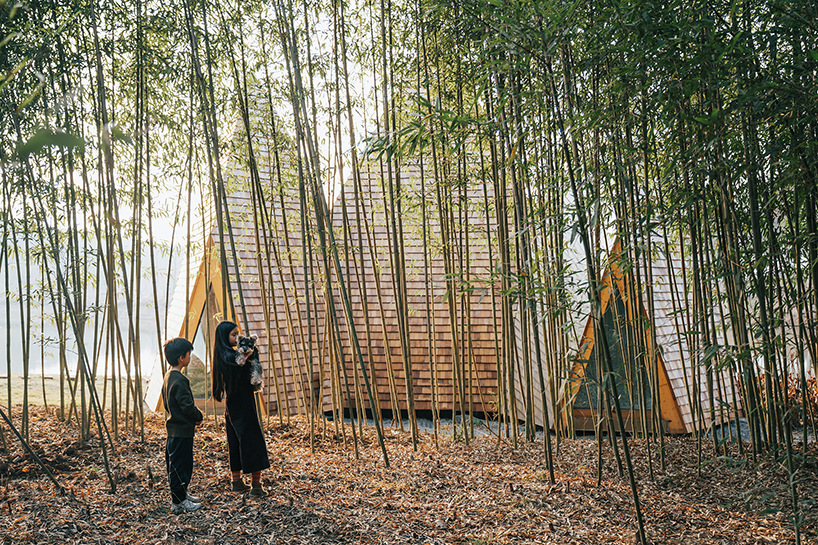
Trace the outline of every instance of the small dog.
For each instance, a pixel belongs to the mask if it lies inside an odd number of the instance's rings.
[[[250,381],[254,391],[259,391],[262,387],[262,366],[260,365],[259,354],[255,346],[255,342],[259,337],[254,334],[249,337],[239,334],[238,337],[236,360],[236,364],[243,367],[249,360],[250,366]]]

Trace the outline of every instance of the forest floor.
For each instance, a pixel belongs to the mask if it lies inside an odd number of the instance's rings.
[[[618,476],[613,454],[605,446],[603,480],[597,485],[597,442],[585,440],[563,441],[555,457],[556,483],[551,485],[541,443],[514,446],[489,435],[465,442],[442,436],[436,448],[433,435],[423,434],[415,452],[408,431],[384,430],[390,467],[385,466],[373,428],[365,429],[356,460],[351,429],[336,436],[334,422],[326,423],[326,436],[316,436],[316,453],[311,455],[308,424],[297,419],[283,426],[271,419],[266,436],[272,468],[262,476],[270,497],[259,500],[228,492],[227,451],[220,420],[209,417],[196,433],[193,492],[203,500],[204,509],[191,514],[171,515],[164,469],[164,426],[161,416],[153,414],[146,418],[145,439],[121,433],[109,458],[118,487],[113,495],[97,440],[81,441],[76,425],[62,422],[44,408],[33,408],[29,433],[35,451],[55,474],[66,494],[61,493],[3,425],[8,449],[0,454],[0,543],[142,544],[167,542],[201,544],[257,544],[374,543],[385,544],[637,543],[635,510],[628,480]],[[649,479],[647,442],[629,440],[638,475],[639,495],[649,542],[660,544],[726,544],[795,543],[786,463],[764,457],[753,463],[713,453],[707,445],[699,465],[695,438],[665,438],[666,469],[662,470],[657,452],[652,455],[654,478]],[[818,543],[818,475],[816,443],[796,473],[803,520],[803,543]],[[13,421],[20,423],[19,407]]]

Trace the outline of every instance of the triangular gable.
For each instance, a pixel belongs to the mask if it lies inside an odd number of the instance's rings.
[[[677,394],[671,386],[661,353],[655,351],[648,328],[644,339],[640,339],[648,353],[656,353],[659,383],[658,387],[661,417],[670,433],[685,433],[687,430],[676,398]],[[602,278],[600,287],[601,311],[604,321],[614,310],[612,304],[616,298],[616,294],[622,294],[622,300],[626,301],[635,295],[630,293],[630,286],[616,259],[612,259],[611,263]],[[587,367],[594,358],[595,335],[593,316],[589,316],[580,343],[579,355],[572,368],[569,384],[571,391],[571,399],[575,400],[587,384],[585,380]],[[574,415],[578,420],[586,418],[599,411],[593,405],[593,401],[589,398],[589,407],[585,409],[574,409]],[[635,318],[632,314],[632,305],[623,304],[626,323],[633,323]],[[615,257],[621,253],[621,244],[617,241],[610,253]],[[637,301],[640,318],[647,319],[640,297]],[[629,396],[620,388],[620,399],[625,399],[629,404]],[[626,409],[629,417],[636,418],[637,414],[628,407]]]
[[[210,287],[216,292],[217,302],[222,300],[222,282],[218,256],[214,249],[213,240],[210,236],[206,248],[195,252],[191,257],[191,268],[190,283],[186,282],[183,273],[178,277],[168,310],[167,319],[168,338],[183,336],[192,341],[204,310]],[[168,368],[163,355],[160,351],[153,364],[144,401],[147,407],[153,411],[162,411],[161,391],[164,375]],[[192,286],[188,298],[187,289],[188,285]],[[199,263],[198,269],[194,266]],[[233,314],[230,307],[229,312]]]

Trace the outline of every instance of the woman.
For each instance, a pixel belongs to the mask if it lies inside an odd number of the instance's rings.
[[[261,484],[261,471],[270,467],[265,441],[257,415],[253,388],[250,382],[250,365],[239,366],[236,362],[236,348],[239,333],[238,326],[231,321],[222,321],[216,329],[213,356],[212,393],[215,400],[220,401],[225,397],[225,419],[231,475],[231,487],[233,492],[243,492],[250,490],[250,496],[263,497],[267,495]],[[252,475],[252,490],[242,480],[242,473]]]

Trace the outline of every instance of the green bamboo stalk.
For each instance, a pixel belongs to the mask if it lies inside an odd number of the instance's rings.
[[[593,302],[594,319],[597,323],[601,323],[601,306],[597,284],[597,274],[587,230],[587,222],[583,205],[583,200],[578,191],[573,168],[570,163],[570,154],[566,140],[564,124],[559,104],[555,102],[555,111],[562,136],[562,144],[565,158],[568,163],[567,169],[574,199],[577,204],[577,212],[588,272],[590,296]],[[597,341],[601,348],[602,361],[605,366],[608,377],[606,381],[611,391],[619,428],[622,432],[622,443],[636,514],[638,526],[638,537],[641,545],[647,544],[639,499],[624,425],[620,408],[616,382],[610,375],[612,371],[610,354],[606,334],[597,336]],[[550,60],[546,60],[546,67],[553,86],[553,76]],[[552,90],[556,97],[556,92]]]

